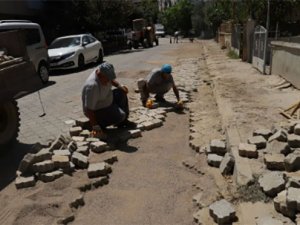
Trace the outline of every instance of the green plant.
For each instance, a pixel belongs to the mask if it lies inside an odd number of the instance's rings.
[[[239,59],[239,57],[236,53],[235,51],[231,50],[227,53],[227,56],[232,59]]]

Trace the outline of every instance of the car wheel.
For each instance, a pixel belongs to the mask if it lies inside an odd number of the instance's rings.
[[[85,64],[84,59],[84,57],[81,53],[78,58],[78,67],[79,69],[83,69],[83,68]]]
[[[103,52],[100,48],[98,55],[97,63],[102,63],[103,61],[103,57],[104,59],[103,54]]]
[[[43,84],[46,84],[49,80],[49,70],[47,64],[45,62],[41,62],[39,65],[38,70],[38,74]]]

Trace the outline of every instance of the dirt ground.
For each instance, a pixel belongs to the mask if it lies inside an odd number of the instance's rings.
[[[175,73],[186,60],[194,60],[199,69],[200,84],[196,92],[191,95],[190,109],[193,114],[193,122],[187,109],[184,114],[169,113],[163,126],[143,133],[143,137],[129,141],[127,146],[121,146],[117,150],[100,155],[92,155],[92,161],[98,161],[108,155],[117,154],[119,161],[111,167],[113,171],[108,185],[84,193],[85,206],[72,212],[68,206],[69,202],[81,193],[77,188],[86,183],[88,179],[85,171],[78,171],[71,177],[66,175],[51,183],[38,182],[35,187],[17,191],[12,183],[0,193],[0,224],[15,224],[48,225],[57,224],[57,220],[71,214],[75,214],[75,220],[70,224],[91,225],[97,224],[114,225],[141,224],[195,224],[192,215],[200,209],[192,201],[193,196],[199,193],[203,193],[201,210],[202,220],[205,225],[215,224],[212,220],[206,207],[216,200],[224,198],[234,203],[237,209],[238,221],[233,224],[248,225],[255,225],[255,216],[270,214],[277,216],[271,204],[255,203],[241,203],[237,200],[238,196],[232,177],[223,177],[218,169],[209,167],[206,162],[206,155],[194,152],[189,145],[191,137],[194,144],[201,146],[208,144],[211,139],[224,138],[224,128],[233,123],[237,125],[242,139],[246,140],[255,128],[262,127],[270,128],[273,124],[285,120],[277,113],[280,107],[285,108],[295,101],[299,95],[298,91],[291,88],[283,90],[273,88],[283,80],[276,76],[262,76],[248,64],[227,58],[224,51],[211,41],[199,41],[192,43],[186,41],[180,44],[179,50],[167,51],[163,54],[176,56],[176,60],[170,63],[175,64]],[[128,85],[131,92],[129,96],[131,106],[139,105],[138,95],[134,94],[135,84],[132,80],[128,79]],[[136,73],[122,72],[121,77],[140,78],[149,72],[143,70]],[[253,168],[258,173],[262,168],[260,162],[253,162]],[[188,168],[184,166],[182,162],[188,162],[194,167]],[[190,135],[191,126],[197,131]],[[161,62],[153,62],[157,66]],[[227,105],[226,109],[221,107]]]

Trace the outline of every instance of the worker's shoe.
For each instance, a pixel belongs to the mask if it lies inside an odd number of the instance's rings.
[[[141,100],[143,107],[146,107],[147,100],[143,100],[142,102]]]
[[[163,96],[155,96],[155,98],[156,102],[160,102],[163,103],[167,102]]]
[[[118,128],[136,128],[137,124],[136,126],[136,123],[132,122],[127,119],[122,122],[118,124],[117,125]]]

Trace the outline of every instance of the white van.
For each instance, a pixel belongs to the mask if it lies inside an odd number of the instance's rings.
[[[37,72],[41,79],[43,83],[47,83],[49,79],[49,60],[46,42],[41,28],[39,24],[26,20],[0,20],[0,31],[17,30],[24,30],[26,33],[26,42],[28,55],[30,59],[33,63]]]

